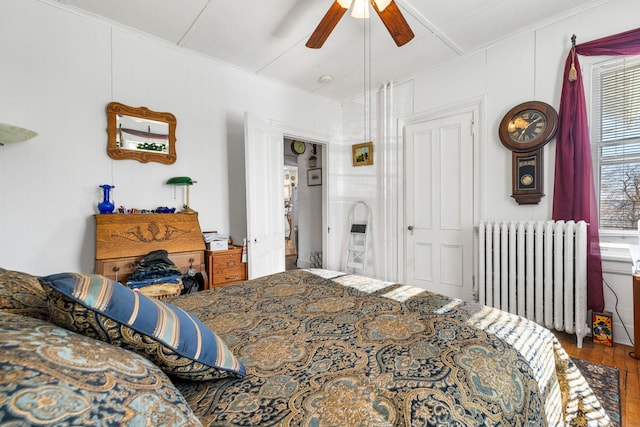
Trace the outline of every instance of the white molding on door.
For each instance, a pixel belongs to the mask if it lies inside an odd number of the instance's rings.
[[[486,141],[486,100],[484,96],[444,106],[397,118],[397,142],[396,159],[397,171],[390,170],[387,172],[399,176],[395,203],[397,207],[397,215],[389,217],[386,225],[390,233],[389,245],[396,246],[387,248],[390,253],[397,253],[397,259],[394,263],[397,271],[397,281],[401,283],[405,282],[405,274],[404,267],[405,261],[404,222],[405,214],[404,210],[405,200],[405,167],[404,163],[405,147],[405,131],[406,127],[417,123],[469,112],[473,114],[474,122],[473,161],[473,220],[475,224],[486,210],[484,189],[486,181]],[[387,260],[387,264],[393,261]]]

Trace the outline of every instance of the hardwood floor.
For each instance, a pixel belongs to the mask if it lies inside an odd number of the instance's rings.
[[[620,373],[621,413],[622,426],[627,427],[640,426],[640,360],[631,357],[629,353],[633,351],[633,347],[617,344],[611,347],[593,343],[590,337],[585,337],[582,350],[577,348],[575,336],[559,332],[554,332],[570,356],[604,365],[618,368]]]
[[[285,256],[286,270],[292,270],[297,269],[297,258],[298,258],[296,249],[293,243],[290,239],[285,239]]]

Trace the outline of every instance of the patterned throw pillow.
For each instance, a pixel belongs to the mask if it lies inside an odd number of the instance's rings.
[[[46,300],[46,293],[38,281],[38,277],[26,273],[8,270],[0,268],[0,310],[45,320],[49,320],[50,318]]]
[[[83,336],[38,319],[0,311],[0,377],[5,378],[0,383],[0,425],[76,425],[169,426],[202,426],[189,407],[184,398],[162,371],[147,359],[123,349]]]
[[[179,308],[135,292],[123,285],[103,276],[74,273],[62,273],[39,278],[41,283],[48,291],[48,304],[52,321],[58,325],[91,337],[135,351],[151,360],[167,373],[177,377],[192,380],[206,380],[245,375],[245,368],[218,336],[193,316]]]

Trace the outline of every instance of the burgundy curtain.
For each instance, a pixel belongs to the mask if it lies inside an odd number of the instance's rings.
[[[563,77],[563,84],[560,104],[558,129],[556,141],[556,158],[553,206],[553,220],[585,220],[589,225],[587,260],[588,267],[587,276],[588,295],[587,300],[588,307],[601,312],[604,308],[601,254],[600,255],[597,204],[594,183],[587,113],[581,72],[578,55],[592,56],[603,55],[640,55],[640,28],[574,46],[567,57]]]

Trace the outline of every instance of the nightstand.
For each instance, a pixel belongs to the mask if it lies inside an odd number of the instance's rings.
[[[231,246],[228,250],[212,251],[206,251],[206,265],[209,281],[208,289],[247,279],[247,264],[242,262],[242,246]]]

